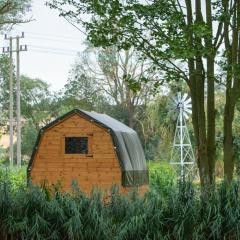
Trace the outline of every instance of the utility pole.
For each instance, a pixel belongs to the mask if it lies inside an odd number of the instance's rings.
[[[17,165],[20,166],[21,166],[21,103],[20,105],[21,97],[20,78],[20,55],[19,40],[19,36],[17,36],[16,39],[16,58],[17,64],[16,83],[17,90],[16,95],[16,104],[17,110],[16,108],[17,122]]]
[[[13,75],[12,56],[12,52],[16,52],[16,86],[17,90],[16,95],[16,102],[17,110],[16,108],[17,122],[17,165],[20,166],[21,164],[21,103],[20,105],[21,99],[21,95],[20,74],[20,52],[23,51],[27,51],[27,46],[25,45],[20,45],[20,38],[24,38],[24,34],[23,32],[21,36],[17,35],[18,36],[12,37],[13,36],[8,37],[5,34],[5,40],[9,40],[10,41],[9,46],[6,51],[4,47],[2,52],[7,53],[5,52],[10,53],[10,80],[9,78],[10,86],[10,111],[9,115],[10,127],[10,164],[12,167],[13,163]],[[12,42],[13,39],[16,39],[16,49],[14,50],[13,51]]]

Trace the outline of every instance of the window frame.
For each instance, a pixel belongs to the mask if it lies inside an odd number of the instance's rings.
[[[87,154],[87,156],[89,151],[88,148],[89,146],[88,141],[89,141],[88,137],[78,137],[72,136],[74,137],[65,137],[65,150],[64,148],[65,154]]]
[[[64,156],[65,157],[93,157],[93,146],[92,148],[93,142],[93,134],[91,133],[87,134],[64,134],[62,137],[62,153]],[[65,150],[65,138],[67,138],[68,137],[84,137],[88,138],[88,153],[66,153]]]

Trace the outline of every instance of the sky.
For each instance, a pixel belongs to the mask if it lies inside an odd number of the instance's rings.
[[[83,43],[85,39],[85,35],[70,24],[63,18],[58,16],[58,12],[49,8],[50,7],[45,6],[45,0],[33,0],[32,6],[32,10],[29,14],[28,18],[32,17],[33,21],[17,26],[8,34],[13,36],[17,34],[25,33],[25,37],[19,41],[23,45],[28,44],[28,52],[21,52],[20,59],[20,72],[33,78],[39,78],[49,83],[52,90],[56,91],[62,88],[67,81],[69,71],[76,57],[77,52],[83,51],[85,47]],[[4,41],[4,37],[3,35],[1,41],[3,46],[8,46],[8,41]]]

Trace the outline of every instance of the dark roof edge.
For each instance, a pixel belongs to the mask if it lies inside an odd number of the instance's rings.
[[[73,115],[74,114],[78,114],[93,122],[106,129],[109,130],[112,137],[112,140],[117,154],[120,166],[123,172],[123,167],[121,162],[117,144],[114,132],[111,128],[104,124],[100,122],[91,116],[86,114],[86,113],[78,109],[74,109],[57,118],[45,126],[40,129],[38,135],[37,140],[36,140],[32,154],[27,168],[27,180],[29,183],[30,177],[30,173],[35,155],[38,148],[38,147],[41,137],[45,130],[50,129],[48,128],[52,127],[69,116]]]

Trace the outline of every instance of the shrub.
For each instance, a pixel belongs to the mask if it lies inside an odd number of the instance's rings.
[[[0,166],[0,181],[6,181],[6,179],[8,180],[10,185],[13,190],[17,190],[20,187],[26,187],[26,166],[9,168],[2,166]]]
[[[20,185],[16,187],[12,184],[7,173],[0,180],[0,239],[56,239],[107,240],[156,240],[160,239],[167,240],[203,240],[207,239],[226,240],[240,239],[240,195],[239,182],[234,182],[231,186],[227,185],[223,182],[210,192],[201,194],[190,182],[180,182],[164,190],[164,192],[155,190],[147,193],[141,198],[136,192],[132,192],[127,195],[120,195],[117,188],[113,186],[111,197],[108,202],[104,202],[100,190],[94,190],[90,196],[85,196],[74,184],[72,194],[63,193],[56,191],[50,196],[43,189],[33,186],[26,188]]]
[[[156,191],[159,191],[164,194],[166,194],[169,192],[169,188],[172,188],[175,183],[176,183],[176,178],[177,180],[176,174],[173,168],[169,163],[163,162],[157,162],[153,161],[155,162],[151,162],[148,164],[149,172],[150,188]]]

